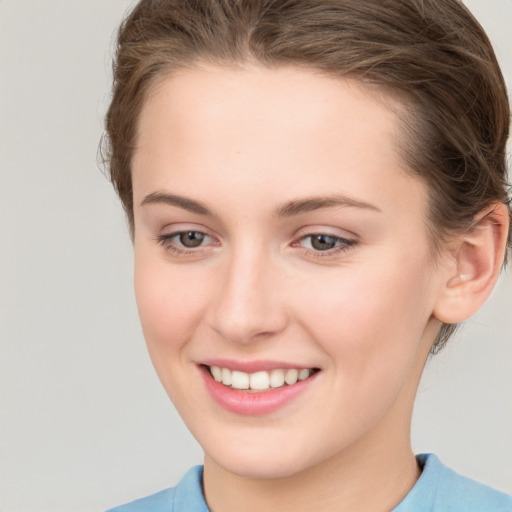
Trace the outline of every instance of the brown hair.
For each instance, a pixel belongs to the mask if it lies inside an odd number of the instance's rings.
[[[400,99],[407,113],[401,116],[403,132],[401,151],[410,171],[425,180],[430,192],[429,216],[432,239],[438,245],[448,233],[469,229],[479,213],[494,202],[507,202],[506,149],[510,120],[510,112],[504,81],[491,45],[483,29],[459,0],[141,0],[119,27],[114,68],[113,96],[106,118],[106,133],[103,150],[113,184],[122,201],[133,235],[133,204],[130,166],[134,148],[138,117],[150,88],[174,70],[203,62],[226,65],[255,61],[267,66],[291,64],[323,71],[331,76],[354,78],[366,83],[377,84]],[[433,349],[437,352],[454,330],[456,325],[443,325]]]

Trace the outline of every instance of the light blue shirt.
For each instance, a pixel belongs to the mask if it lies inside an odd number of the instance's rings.
[[[422,473],[416,484],[403,500],[392,512],[512,512],[512,496],[499,492],[456,473],[442,464],[440,460],[433,454],[425,454],[417,456],[419,463],[424,466]],[[195,466],[188,471],[177,486],[107,511],[108,512],[209,512],[202,491],[202,466]]]

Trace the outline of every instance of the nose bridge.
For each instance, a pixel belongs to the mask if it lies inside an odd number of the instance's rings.
[[[226,339],[239,343],[244,343],[280,332],[286,324],[286,315],[282,303],[280,303],[276,279],[277,273],[268,250],[261,246],[255,247],[249,243],[240,243],[237,247],[233,247],[225,261],[220,275],[218,292],[213,311],[212,327]]]

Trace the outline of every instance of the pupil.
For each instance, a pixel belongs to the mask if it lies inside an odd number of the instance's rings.
[[[334,248],[336,244],[336,238],[331,236],[325,235],[313,235],[312,238],[311,243],[314,249],[322,251],[323,250],[328,250]]]
[[[184,233],[181,233],[179,237],[180,242],[183,246],[191,248],[193,247],[197,247],[201,244],[204,239],[205,235],[199,232],[188,232]]]

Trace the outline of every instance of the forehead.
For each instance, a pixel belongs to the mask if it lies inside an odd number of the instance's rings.
[[[225,194],[230,191],[241,197],[256,199],[259,192],[268,200],[283,200],[283,195],[298,196],[339,192],[377,202],[379,208],[410,195],[424,202],[422,183],[407,172],[398,152],[399,120],[396,113],[401,105],[384,93],[352,80],[328,77],[318,72],[292,67],[271,69],[264,67],[225,68],[205,66],[178,71],[166,77],[153,87],[141,112],[133,164],[134,199],[136,204],[146,195],[162,188],[186,188],[193,184],[196,193],[205,197],[213,195],[212,184],[222,182]]]
[[[151,89],[140,116],[138,126],[137,147],[141,147],[154,131],[165,129],[184,135],[190,130],[198,137],[203,134],[216,143],[215,134],[220,138],[230,136],[233,143],[240,147],[251,140],[250,135],[261,137],[271,125],[275,131],[296,136],[313,130],[319,135],[314,139],[329,138],[329,133],[348,139],[350,134],[358,135],[358,130],[362,129],[367,134],[382,134],[392,136],[398,127],[396,113],[401,107],[399,102],[381,88],[352,79],[331,77],[317,70],[286,66],[271,68],[255,65],[243,67],[221,67],[204,65],[198,67],[176,70],[171,74],[160,78]],[[345,126],[350,132],[340,132]]]

